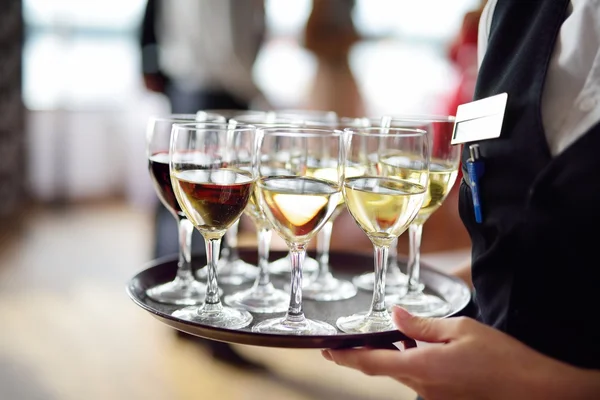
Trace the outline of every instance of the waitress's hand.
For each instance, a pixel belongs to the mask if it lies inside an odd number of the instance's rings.
[[[443,319],[423,318],[416,317],[396,306],[393,311],[393,319],[398,328],[408,336],[420,341],[438,343],[402,351],[373,349],[323,350],[323,357],[338,364],[359,370],[368,375],[381,375],[391,377],[409,386],[427,400],[472,399],[542,399],[588,398],[584,392],[580,397],[574,392],[598,378],[598,373],[580,370],[544,356],[504,333],[468,318],[463,317]]]

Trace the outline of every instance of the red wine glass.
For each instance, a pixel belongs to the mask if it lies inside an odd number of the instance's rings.
[[[169,169],[169,148],[172,126],[176,123],[194,122],[198,116],[189,114],[174,114],[162,117],[151,117],[147,125],[146,143],[149,173],[157,194],[161,202],[177,221],[179,240],[179,256],[177,272],[174,280],[148,289],[146,293],[151,299],[162,303],[180,305],[190,305],[202,303],[205,296],[205,285],[194,278],[191,267],[191,243],[193,227],[184,215],[177,200],[172,187]],[[205,114],[203,120],[224,121],[223,117],[213,114]]]

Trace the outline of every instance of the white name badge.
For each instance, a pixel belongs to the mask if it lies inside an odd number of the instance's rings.
[[[486,98],[464,104],[458,106],[455,120],[455,124],[451,144],[459,144],[496,138],[500,137],[508,96],[506,92]]]

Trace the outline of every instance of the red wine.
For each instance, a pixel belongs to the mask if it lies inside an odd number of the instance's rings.
[[[247,205],[254,188],[254,181],[250,173],[235,169],[224,169],[208,170],[197,169],[180,171],[174,174],[175,182],[175,188],[181,200],[181,204],[192,223],[205,235],[219,237],[240,217]]]
[[[172,187],[169,166],[169,152],[158,152],[149,157],[149,172],[159,198],[168,210],[172,213],[182,217],[184,216],[183,212],[177,200]]]

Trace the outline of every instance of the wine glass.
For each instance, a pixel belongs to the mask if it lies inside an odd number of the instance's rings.
[[[171,315],[185,320],[221,328],[237,329],[250,325],[253,316],[247,311],[225,306],[221,304],[217,279],[217,269],[221,240],[228,228],[240,217],[247,205],[254,189],[256,177],[256,129],[252,127],[232,127],[227,125],[196,124],[177,124],[173,126],[170,150],[170,172],[175,195],[185,214],[204,238],[206,247],[208,276],[205,302],[200,306],[191,306],[176,311]]]
[[[282,290],[275,288],[270,280],[269,265],[269,255],[272,232],[271,225],[262,209],[258,200],[258,193],[256,189],[252,194],[245,211],[254,223],[257,229],[258,249],[258,274],[252,287],[243,291],[235,293],[225,297],[225,303],[233,307],[242,308],[255,313],[275,313],[287,311],[289,301],[289,294]],[[270,157],[273,151],[265,147],[269,144],[273,145],[276,143],[270,140],[262,149],[266,154],[261,155],[261,162],[260,167],[265,176],[269,170],[271,174],[279,173],[285,175],[287,170],[282,169],[279,160]],[[238,123],[234,119],[229,123]]]
[[[240,115],[263,115],[266,111],[255,110],[233,109],[210,109],[206,110],[199,110],[196,115],[201,116],[205,114],[214,115],[218,115],[224,118],[228,121]]]
[[[462,148],[451,144],[455,118],[450,116],[432,117],[415,117],[411,120],[405,119],[392,119],[392,125],[414,125],[418,123],[429,125],[431,156],[427,193],[424,203],[417,216],[409,227],[409,241],[408,286],[406,291],[388,296],[386,300],[390,305],[399,305],[415,315],[427,317],[437,317],[447,315],[450,311],[450,304],[437,296],[424,293],[424,286],[420,281],[420,249],[423,226],[428,219],[442,204],[451,190],[457,178]]]
[[[286,243],[290,251],[291,267],[291,291],[289,307],[285,317],[269,319],[256,324],[253,328],[254,332],[276,334],[313,335],[332,335],[337,333],[336,329],[327,323],[306,318],[302,310],[302,268],[307,245],[333,214],[340,203],[341,194],[340,181],[343,135],[341,131],[331,130],[299,128],[281,128],[259,128],[259,162],[257,187],[260,206],[274,230]],[[310,172],[313,159],[329,158],[329,166],[337,171],[337,179],[330,177],[326,180],[315,177]],[[262,161],[264,157],[277,162],[275,170],[271,161],[265,169]]]
[[[250,281],[254,279],[259,279],[256,267],[242,260],[239,256],[237,243],[239,223],[239,220],[225,233],[225,243],[224,256],[218,266],[220,279],[224,283],[236,285]],[[275,125],[285,124],[290,126],[292,119],[282,119],[274,111],[242,110],[208,110],[205,112],[222,115],[227,118],[231,123],[238,124],[251,124],[257,126],[263,125],[265,120]],[[273,292],[272,295],[277,296]],[[262,279],[264,283],[264,277]]]
[[[275,111],[276,115],[285,118],[299,119],[305,121],[315,123],[336,123],[339,118],[336,112],[332,111],[320,110],[296,109],[280,109]]]
[[[251,124],[260,128],[273,127],[278,127],[301,126],[305,124],[302,116],[291,112],[295,110],[288,110],[287,114],[282,115],[279,111],[255,112],[238,115],[232,119],[239,123]],[[279,275],[290,273],[290,265],[291,261],[289,255],[274,261],[269,264],[270,273]],[[306,256],[303,267],[304,272],[311,273],[317,271],[318,267],[318,262],[313,258]],[[326,112],[322,112],[324,118],[331,118],[331,114]]]
[[[238,242],[239,219],[226,232],[224,238],[224,244],[217,268],[220,282],[224,284],[233,285],[240,285],[252,281],[257,278],[258,271],[257,267],[242,260],[239,255]],[[204,115],[219,115],[227,121],[232,123],[232,119],[239,115],[263,115],[264,111],[257,111],[226,109],[211,109],[209,110],[199,110],[196,114],[197,118],[201,119]],[[196,275],[198,279],[207,279],[207,269],[204,268],[197,271]]]
[[[347,130],[347,146],[344,158],[344,170],[360,167],[366,172],[358,177],[343,177],[343,193],[347,208],[355,221],[373,243],[375,256],[375,279],[372,302],[370,311],[339,318],[336,323],[339,329],[347,333],[366,333],[393,330],[394,325],[385,305],[385,277],[388,259],[388,250],[391,243],[409,227],[424,202],[428,180],[429,156],[429,145],[426,131],[414,129],[388,128],[365,128],[357,130]]]
[[[356,296],[357,290],[352,282],[334,277],[330,271],[329,254],[333,223],[337,217],[345,208],[343,196],[334,213],[317,234],[317,255],[318,269],[304,279],[303,289],[303,298],[320,301],[335,301],[348,299]],[[349,118],[343,117],[338,119],[324,118],[313,121],[305,121],[304,125],[311,128],[332,129],[342,130],[348,128],[354,128],[367,126],[363,118]],[[327,165],[327,159],[314,158],[310,171],[316,178],[337,180],[337,170]],[[363,172],[360,167],[346,168],[346,177],[360,176]]]
[[[360,117],[362,126],[379,127],[385,128],[389,127],[421,129],[428,131],[432,130],[431,121],[445,121],[449,117],[433,116],[399,116],[397,117],[385,116],[374,118]],[[401,271],[398,259],[398,254],[397,250],[398,244],[398,239],[395,239],[390,246],[388,260],[388,266],[386,276],[386,294],[392,295],[405,294],[408,286],[408,276]],[[374,283],[374,273],[370,272],[356,276],[351,280],[357,288],[367,291],[371,291]],[[421,285],[422,289],[425,286]]]
[[[182,211],[177,201],[172,187],[169,170],[169,148],[172,126],[177,123],[188,123],[196,121],[196,115],[188,114],[175,114],[162,117],[151,117],[147,125],[146,140],[146,149],[150,176],[158,196],[161,202],[177,221],[179,240],[179,256],[177,272],[174,280],[148,289],[146,293],[150,298],[160,303],[180,305],[192,305],[201,303],[204,299],[206,288],[204,284],[195,280],[191,267],[191,244],[193,227]],[[202,117],[206,120],[224,121],[223,117],[207,114]]]

